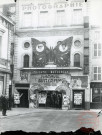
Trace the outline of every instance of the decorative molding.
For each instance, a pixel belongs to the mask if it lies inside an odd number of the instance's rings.
[[[18,31],[17,29],[15,34],[19,37],[32,37],[33,34],[33,37],[37,37],[41,36],[39,37],[50,36],[62,36],[77,35],[84,34],[84,29],[83,28],[79,28],[75,29],[75,28],[70,29],[66,28],[67,29],[52,29],[44,30],[46,29],[42,30],[33,30],[35,29],[31,30],[24,30],[24,31],[19,29]]]

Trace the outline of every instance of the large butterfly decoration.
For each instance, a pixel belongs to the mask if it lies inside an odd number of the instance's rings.
[[[72,43],[73,37],[69,37],[62,41],[58,41],[56,47],[54,48],[49,48],[47,47],[45,42],[42,42],[34,38],[30,39],[32,40],[33,56],[33,61],[32,63],[33,67],[43,67],[49,63],[47,62],[52,62],[58,66],[59,67],[66,67],[70,65],[70,52]]]

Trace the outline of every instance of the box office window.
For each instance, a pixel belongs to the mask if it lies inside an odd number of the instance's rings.
[[[92,102],[102,102],[102,88],[93,88],[92,95]]]
[[[93,71],[94,70],[93,72],[94,78],[94,80],[101,80],[101,67],[94,67]]]

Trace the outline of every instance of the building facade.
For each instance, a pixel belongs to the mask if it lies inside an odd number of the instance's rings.
[[[15,104],[19,107],[45,107],[60,108],[81,109],[90,109],[90,99],[89,64],[89,30],[88,7],[88,2],[86,5],[84,1],[78,0],[80,1],[51,0],[43,0],[39,1],[35,0],[17,0],[16,5],[16,32],[14,42],[15,40],[14,59],[14,67],[13,88],[13,92],[15,100]]]
[[[0,12],[0,97],[2,94],[6,94],[9,98],[10,89],[9,91],[9,86],[11,83],[11,77],[10,62],[11,62],[10,60],[10,56],[11,54],[10,53],[12,40],[12,36],[14,29],[13,30],[14,24],[10,19],[5,16]]]
[[[102,28],[97,26],[96,28],[96,26],[92,26],[90,32],[90,51],[92,52],[90,56],[90,81],[91,97],[91,103],[90,105],[92,106],[90,106],[93,110],[93,108],[96,109],[100,108],[101,110],[102,106],[102,61],[101,63],[102,59]]]

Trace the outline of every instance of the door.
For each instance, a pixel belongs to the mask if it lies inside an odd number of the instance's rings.
[[[25,107],[25,108],[29,107],[28,94],[28,90],[26,89],[23,90],[22,89],[18,90],[18,91],[20,95],[20,102],[19,107]]]
[[[85,101],[85,96],[84,98],[85,94],[85,91],[83,90],[73,90],[73,108],[78,109],[84,109]]]

